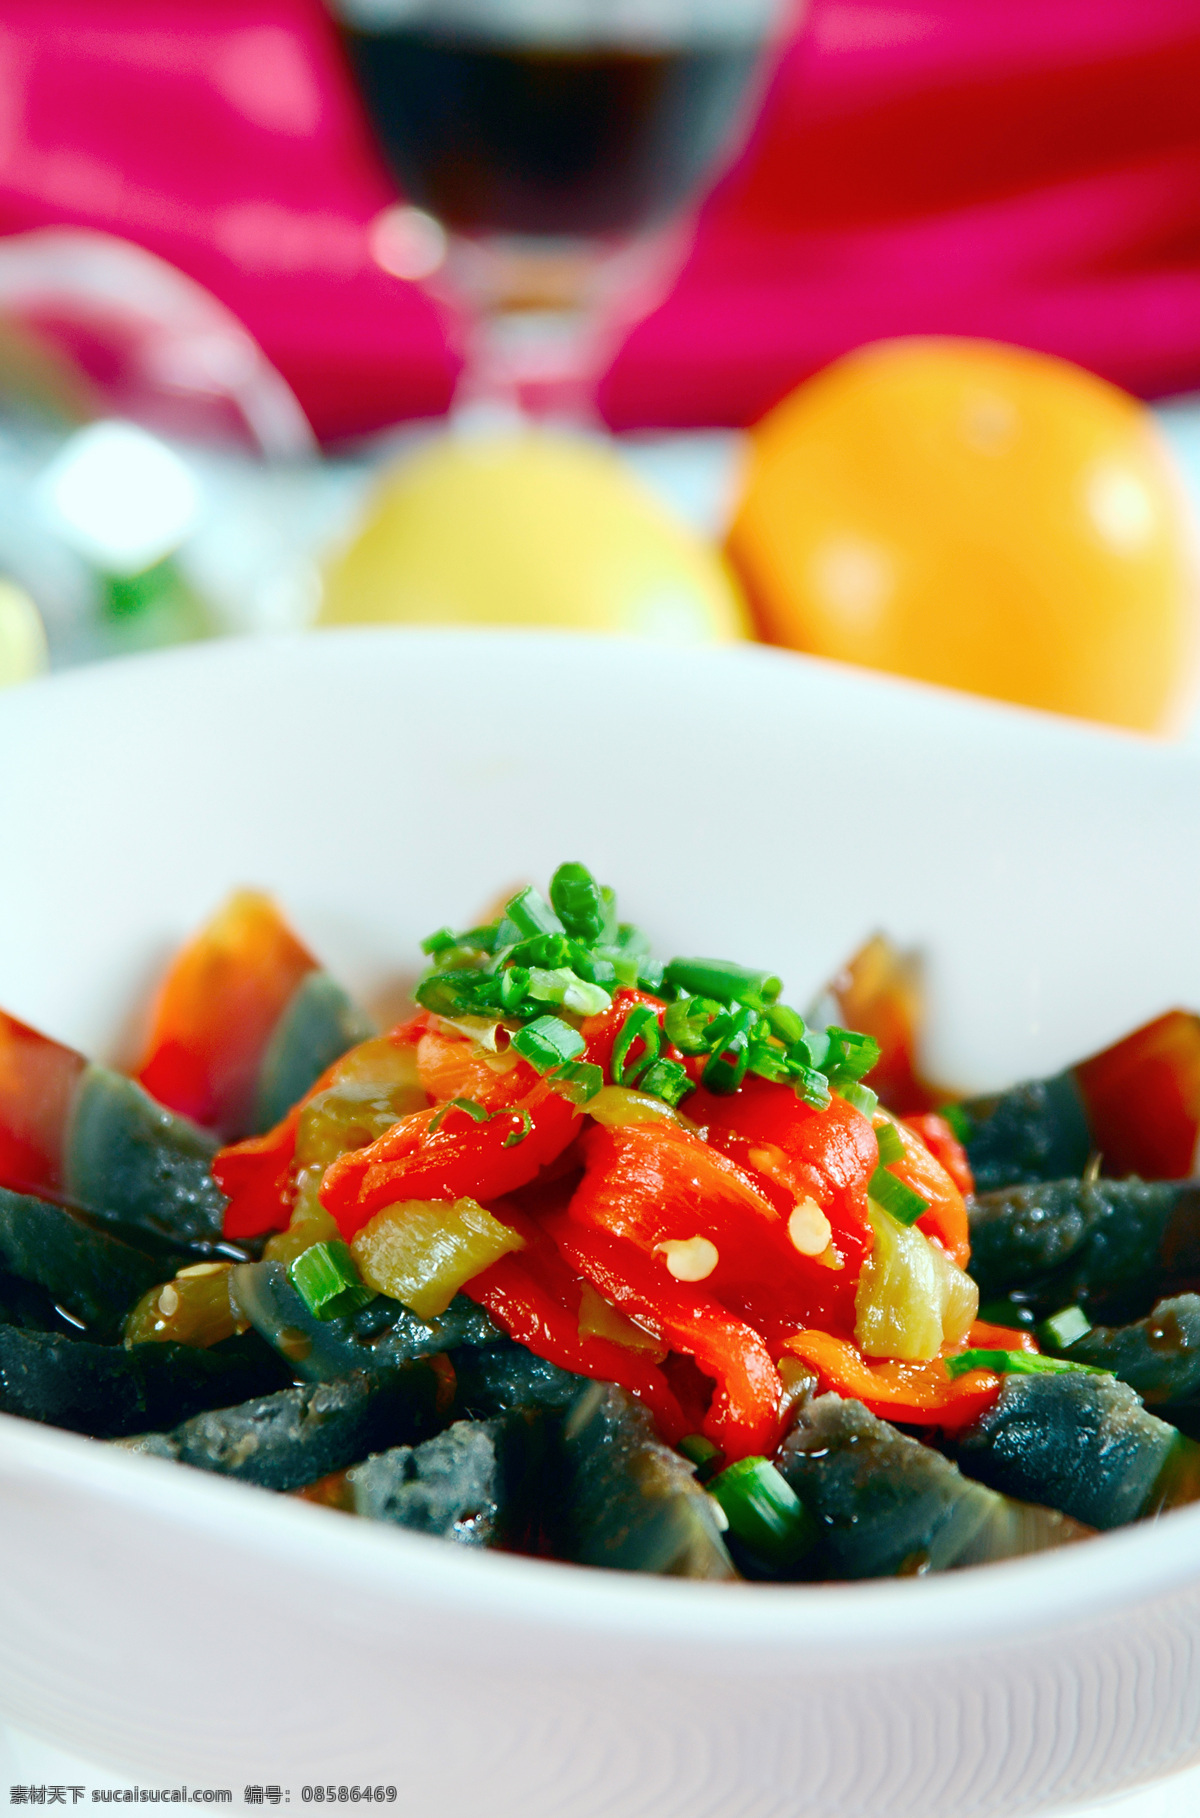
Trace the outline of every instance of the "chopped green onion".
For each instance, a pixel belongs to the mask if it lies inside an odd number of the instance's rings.
[[[885,1166],[904,1160],[905,1150],[903,1141],[894,1125],[889,1122],[876,1127],[875,1131],[878,1147],[880,1163]]]
[[[511,1047],[541,1073],[545,1073],[565,1062],[577,1059],[586,1049],[586,1043],[578,1031],[562,1019],[552,1015],[542,1015],[512,1035]]]
[[[628,956],[642,960],[649,959],[651,952],[651,945],[648,936],[637,925],[630,923],[620,923],[617,927],[612,944],[618,951]]]
[[[667,1006],[664,1016],[664,1028],[668,1041],[688,1055],[708,1052],[707,1028],[721,1013],[721,1006],[714,1000],[700,996],[684,996],[678,998]]]
[[[825,1031],[829,1043],[823,1062],[824,1070],[859,1080],[870,1072],[880,1058],[880,1046],[874,1037],[833,1025]]]
[[[500,981],[494,974],[472,969],[431,972],[419,982],[414,995],[419,1005],[435,1013],[451,1017],[466,1014],[483,1014],[489,1009],[498,1008],[500,1003]]]
[[[657,1059],[661,1051],[662,1038],[657,1012],[649,1005],[637,1005],[628,1014],[614,1042],[610,1064],[610,1074],[614,1084],[632,1088],[641,1073]],[[632,1062],[628,1061],[631,1050],[638,1040],[643,1044],[643,1052]]]
[[[712,1027],[713,1031],[728,1021],[728,1029],[722,1031],[719,1042],[703,1069],[702,1082],[710,1091],[727,1094],[734,1092],[740,1087],[747,1071],[750,1054],[750,1034],[756,1014],[752,1008],[744,1007],[728,1018],[719,1018]]]
[[[803,1036],[793,1047],[793,1051],[802,1062],[806,1060],[808,1065],[814,1069],[824,1070],[830,1045],[828,1032],[824,1029],[808,1027]]]
[[[564,966],[551,970],[536,967],[529,969],[527,991],[529,997],[540,1002],[556,1003],[581,1016],[591,1016],[608,1009],[611,1003],[610,995],[603,987],[583,981],[569,968]]]
[[[536,888],[530,885],[510,899],[505,906],[505,917],[518,929],[518,938],[527,938],[545,934],[563,935],[566,931],[561,921]]]
[[[831,1094],[828,1081],[825,1075],[817,1069],[798,1065],[793,1076],[796,1091],[803,1100],[818,1110],[824,1110],[829,1106]]]
[[[616,940],[618,931],[616,907],[617,901],[615,892],[610,886],[600,885],[600,895],[604,918],[604,923],[597,945],[609,945]]]
[[[878,1107],[878,1096],[872,1089],[855,1080],[835,1078],[828,1082],[848,1104],[867,1118],[871,1118]]]
[[[507,1011],[517,1009],[524,1001],[529,991],[531,971],[521,965],[505,966],[499,976],[499,1002],[501,1007]]]
[[[793,1047],[805,1036],[805,1023],[799,1013],[787,1005],[776,1003],[767,1007],[765,1015],[772,1032],[789,1048]]]
[[[557,1069],[548,1076],[548,1084],[558,1093],[577,1106],[583,1106],[602,1089],[604,1082],[603,1070],[595,1063],[575,1061],[567,1064]]]
[[[980,1322],[1016,1329],[1031,1329],[1035,1322],[1034,1315],[1031,1309],[1009,1299],[1001,1299],[980,1305],[977,1317]]]
[[[490,924],[478,926],[459,935],[458,939],[461,945],[475,948],[487,954],[494,954],[499,943],[497,939],[500,923],[494,922]]]
[[[696,1466],[696,1476],[702,1483],[715,1473],[724,1454],[712,1441],[700,1434],[689,1434],[679,1441],[678,1451]]]
[[[1060,1310],[1043,1321],[1038,1328],[1038,1335],[1042,1342],[1056,1350],[1065,1350],[1093,1328],[1084,1310],[1079,1305],[1071,1305]]]
[[[441,952],[447,948],[453,947],[459,944],[459,937],[448,927],[443,927],[421,941],[421,951],[431,956]]]
[[[482,1123],[488,1122],[492,1114],[477,1102],[466,1098],[454,1098],[442,1105],[430,1121],[429,1130],[431,1134],[439,1128],[451,1110],[458,1110],[464,1112],[475,1122]]]
[[[355,1311],[377,1297],[375,1293],[361,1281],[347,1245],[338,1238],[315,1243],[293,1260],[288,1269],[289,1278],[311,1313],[323,1321]]]
[[[652,959],[641,961],[637,974],[636,982],[639,989],[654,995],[660,995],[663,989],[665,970],[663,963]]]
[[[881,1164],[873,1173],[868,1183],[868,1196],[901,1225],[912,1226],[929,1208],[929,1202]]]
[[[506,1114],[520,1120],[519,1126],[504,1138],[502,1146],[506,1149],[517,1145],[524,1141],[533,1128],[533,1122],[529,1112],[522,1108],[515,1108]]]
[[[555,968],[569,964],[573,944],[565,935],[543,934],[520,941],[511,950],[507,957],[511,963],[531,967]]]
[[[591,943],[599,940],[604,930],[606,915],[605,906],[600,889],[591,873],[582,863],[568,862],[559,866],[551,880],[550,893],[551,902],[568,934],[578,940]]]
[[[971,1349],[946,1357],[944,1361],[949,1376],[957,1377],[973,1369],[984,1369],[999,1374],[1064,1374],[1073,1372],[1112,1375],[1111,1371],[1061,1358],[1044,1356],[1020,1350]]]
[[[793,1076],[793,1064],[784,1050],[766,1036],[764,1024],[760,1021],[751,1031],[748,1070],[773,1082],[790,1083]]]
[[[568,962],[579,977],[587,982],[610,988],[617,983],[616,969],[611,960],[590,951],[575,940],[569,943]]]
[[[729,961],[675,958],[665,968],[665,982],[675,990],[717,999],[726,1004],[735,1003],[760,1008],[774,1004],[782,988],[782,981],[772,974],[748,969]]]
[[[731,1532],[767,1565],[785,1569],[795,1564],[813,1545],[818,1537],[815,1521],[777,1468],[764,1457],[747,1457],[730,1466],[711,1479],[707,1488],[725,1513]]]
[[[959,1105],[949,1104],[938,1107],[938,1114],[948,1123],[959,1142],[965,1145],[969,1143],[974,1133],[974,1121],[968,1112]]]
[[[674,1109],[694,1087],[693,1082],[682,1065],[669,1059],[662,1058],[655,1061],[642,1075],[638,1083],[639,1091],[661,1099]]]

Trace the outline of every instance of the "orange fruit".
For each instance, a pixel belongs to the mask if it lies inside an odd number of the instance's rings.
[[[1189,702],[1196,641],[1196,569],[1187,503],[1148,409],[1122,391],[1064,361],[1012,347],[966,340],[914,339],[874,344],[842,359],[792,393],[758,425],[729,546],[768,639],[791,647],[1020,703],[1142,730],[1173,730]]]

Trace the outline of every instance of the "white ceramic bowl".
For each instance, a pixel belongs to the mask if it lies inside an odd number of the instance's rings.
[[[74,674],[0,697],[0,1003],[56,1036],[105,1054],[161,957],[237,882],[272,888],[334,971],[366,993],[415,966],[422,933],[475,912],[500,887],[585,857],[666,950],[719,952],[779,969],[798,1002],[876,925],[930,955],[932,1061],[940,1075],[977,1088],[1059,1065],[1175,1001],[1200,1003],[1200,767],[1185,753],[760,650],[681,653],[611,642],[383,631],[217,646]],[[1200,1508],[1045,1557],[937,1579],[819,1588],[728,1587],[641,1579],[458,1550],[0,1416],[0,1715],[58,1746],[141,1777],[211,1785],[339,1783],[398,1785],[398,1811],[431,1818],[705,1818],[1008,1818],[1139,1784],[1200,1756]]]

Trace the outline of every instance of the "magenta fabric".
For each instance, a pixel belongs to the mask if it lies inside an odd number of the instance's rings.
[[[1149,396],[1200,385],[1200,0],[818,0],[785,56],[751,148],[704,208],[694,253],[668,301],[630,336],[604,386],[605,409],[617,427],[745,423],[834,355],[876,336],[923,331],[988,335],[1058,352]],[[238,313],[297,391],[319,434],[330,440],[445,407],[454,370],[441,323],[426,297],[371,264],[366,225],[394,195],[372,149],[318,0],[4,0],[0,10],[0,233],[68,222],[122,234],[174,262]]]

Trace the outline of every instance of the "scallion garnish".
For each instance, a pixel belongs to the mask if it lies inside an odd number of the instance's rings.
[[[818,1535],[815,1521],[777,1468],[764,1457],[747,1457],[726,1468],[710,1480],[707,1487],[726,1515],[731,1533],[766,1565],[785,1569],[795,1564],[814,1544]]]
[[[546,1073],[566,1062],[575,1061],[585,1050],[587,1044],[577,1030],[561,1018],[543,1014],[512,1035],[511,1047],[541,1073]]]
[[[880,1163],[885,1166],[904,1160],[905,1150],[903,1141],[894,1125],[889,1122],[877,1126],[875,1131],[878,1147]]]
[[[539,1002],[561,1004],[564,1008],[582,1016],[592,1016],[605,1010],[611,1005],[611,997],[603,987],[583,981],[569,967],[563,966],[550,970],[538,967],[529,968],[527,990],[528,997]]]
[[[561,920],[535,887],[529,885],[509,900],[505,906],[505,917],[516,927],[518,939],[552,934],[564,935],[566,931]]]
[[[426,954],[432,956],[458,944],[459,938],[450,928],[444,927],[436,931],[421,942],[421,950]]]
[[[756,1013],[750,1007],[743,1007],[727,1018],[718,1018],[713,1026],[714,1031],[723,1024],[727,1024],[718,1038],[719,1042],[705,1066],[702,1075],[702,1083],[707,1089],[716,1093],[729,1094],[737,1090],[746,1075],[750,1051],[750,1033]]]
[[[353,1312],[376,1298],[376,1294],[361,1281],[347,1245],[340,1238],[315,1243],[293,1260],[288,1269],[289,1278],[311,1313],[322,1321]]]
[[[661,1099],[672,1108],[677,1107],[683,1098],[694,1089],[694,1084],[681,1063],[665,1058],[659,1058],[642,1074],[637,1087],[642,1092]]]
[[[1092,1329],[1091,1321],[1080,1305],[1071,1305],[1063,1308],[1043,1321],[1037,1328],[1039,1337],[1043,1343],[1056,1350],[1065,1350]]]
[[[674,990],[716,999],[723,1003],[748,1005],[755,1008],[763,1008],[774,1003],[782,989],[782,981],[773,974],[748,969],[729,961],[675,958],[665,968],[665,983]]]
[[[550,890],[551,902],[568,934],[577,940],[590,943],[600,940],[605,924],[605,906],[599,886],[591,873],[582,863],[568,862],[559,866],[551,881]]]
[[[620,1086],[633,1087],[641,1073],[657,1059],[661,1051],[662,1039],[657,1012],[649,1005],[636,1005],[629,1013],[615,1039],[610,1060],[610,1072],[613,1082]],[[641,1042],[641,1051],[634,1058],[630,1058],[634,1045]]]
[[[695,1466],[697,1479],[703,1483],[716,1472],[724,1455],[712,1441],[700,1434],[689,1434],[679,1441],[678,1450]]]
[[[948,1374],[952,1377],[957,1377],[973,1369],[983,1369],[998,1374],[1064,1374],[1073,1372],[1112,1375],[1112,1371],[1062,1358],[1051,1357],[1020,1350],[969,1349],[946,1357],[944,1361]]]
[[[442,1105],[430,1121],[429,1130],[431,1134],[438,1130],[451,1110],[461,1111],[478,1123],[484,1123],[490,1120],[492,1113],[476,1101],[466,1098],[454,1098]]]
[[[506,1114],[518,1120],[516,1127],[504,1138],[502,1146],[506,1149],[517,1145],[524,1141],[533,1128],[533,1122],[529,1112],[522,1108],[515,1108]]]
[[[721,1014],[721,1006],[714,1000],[699,996],[681,996],[667,1006],[663,1021],[666,1038],[683,1053],[696,1055],[708,1051],[707,1032],[710,1024]]]
[[[868,1183],[868,1196],[901,1225],[912,1226],[929,1208],[929,1202],[881,1164],[873,1173]]]
[[[865,1077],[878,1062],[881,1050],[877,1041],[871,1036],[832,1025],[825,1032],[828,1045],[822,1064],[825,1071],[856,1080]]]
[[[805,1035],[805,1023],[799,1013],[789,1006],[778,1003],[767,1006],[765,1013],[766,1020],[773,1034],[781,1040],[789,1049],[795,1046]]]
[[[858,1083],[878,1055],[872,1038],[846,1029],[808,1030],[798,1011],[777,1001],[781,987],[777,976],[719,960],[675,958],[667,968],[653,959],[646,934],[634,924],[617,922],[615,894],[578,861],[559,866],[552,881],[549,904],[533,886],[516,892],[497,921],[463,932],[441,927],[422,944],[434,963],[415,989],[418,1004],[453,1023],[477,1018],[515,1028],[514,1049],[544,1073],[564,1070],[586,1046],[567,1016],[583,1018],[604,1012],[621,986],[669,999],[662,1013],[646,1005],[626,1020],[614,1046],[611,1077],[621,1086],[635,1085],[675,1107],[694,1084],[684,1069],[663,1056],[664,1040],[686,1054],[707,1057],[702,1080],[712,1091],[735,1092],[750,1071],[771,1082],[790,1084],[805,1102],[824,1110],[833,1088],[869,1117],[875,1109],[875,1095]],[[556,1086],[580,1103],[584,1079],[563,1076]]]
[[[528,967],[554,968],[569,964],[574,944],[565,935],[543,934],[518,942],[507,955],[507,963]]]
[[[878,1106],[878,1096],[872,1089],[855,1080],[837,1080],[829,1082],[842,1098],[856,1110],[869,1119],[873,1116]]]
[[[577,1106],[583,1106],[602,1089],[604,1082],[603,1071],[596,1063],[574,1061],[555,1069],[548,1077],[548,1084],[558,1093]]]

